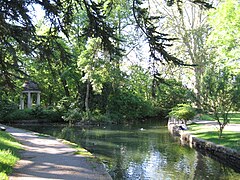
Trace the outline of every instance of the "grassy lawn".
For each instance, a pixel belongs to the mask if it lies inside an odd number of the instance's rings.
[[[240,112],[236,113],[229,113],[230,124],[240,124]],[[214,121],[214,117],[212,115],[206,114],[202,114],[200,117],[201,120]]]
[[[240,124],[240,113],[231,113],[230,115],[229,113],[230,120],[230,124]]]
[[[20,145],[12,136],[5,132],[1,131],[0,132],[0,179],[3,180],[8,179],[7,175],[11,173],[13,167],[19,158],[19,156],[18,152],[21,148]]]
[[[194,135],[202,139],[210,141],[216,144],[222,145],[226,147],[227,147],[240,151],[240,134],[239,132],[227,131],[223,131],[223,136],[220,140],[218,137],[218,129],[215,127],[206,125],[196,124],[191,124],[193,125],[189,125],[189,132]]]

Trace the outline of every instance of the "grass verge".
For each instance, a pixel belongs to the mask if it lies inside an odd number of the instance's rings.
[[[19,155],[18,151],[21,150],[21,146],[11,135],[6,132],[0,131],[0,179],[3,180],[8,179],[8,175],[12,172],[12,169],[15,164],[19,159]]]
[[[231,124],[240,124],[240,113],[231,113],[230,115],[229,113],[230,123]]]
[[[102,163],[101,159],[98,158],[90,152],[79,145],[66,140],[60,139],[59,140],[65,144],[69,145],[70,146],[75,149],[76,149],[76,152],[74,154],[83,156],[85,158],[89,161],[92,162],[100,164]]]
[[[240,112],[237,112],[233,113],[229,113],[228,118],[229,116],[230,122],[230,124],[240,124]],[[215,121],[213,115],[207,114],[201,114],[199,117],[200,120]]]
[[[204,125],[200,124],[191,124],[193,125],[189,125],[189,132],[197,137],[214,143],[220,145],[222,145],[229,148],[234,149],[240,152],[240,134],[239,132],[229,131],[223,131],[223,136],[220,140],[218,137],[218,131],[217,127]]]

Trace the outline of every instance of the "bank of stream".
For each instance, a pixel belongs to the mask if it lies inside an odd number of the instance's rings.
[[[143,124],[127,125],[113,125],[94,127],[84,127],[75,126],[71,127],[60,125],[18,125],[17,127],[51,135],[60,138],[68,140],[75,143],[80,144],[94,154],[103,161],[106,167],[113,179],[179,179],[177,180],[186,179],[190,180],[193,179],[240,179],[240,174],[235,172],[230,168],[208,157],[204,156],[200,153],[188,147],[181,146],[177,140],[169,133],[166,126],[157,121],[150,121]]]

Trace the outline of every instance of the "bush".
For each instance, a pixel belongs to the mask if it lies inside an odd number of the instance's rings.
[[[34,116],[30,113],[32,112],[31,109],[26,109],[22,110],[16,109],[18,110],[15,110],[12,112],[6,115],[3,119],[4,121],[8,121],[9,123],[9,121],[24,120],[29,120],[34,119]]]
[[[193,117],[194,117],[196,113],[195,109],[190,106],[191,105],[185,104],[178,104],[176,107],[172,108],[171,112],[169,114],[170,117],[173,117],[178,119],[179,120],[183,120],[186,125],[186,121],[189,120],[193,119]]]
[[[6,100],[1,100],[0,103],[0,120],[3,120],[4,121],[6,116],[10,115],[10,114],[18,109],[18,106],[14,103],[10,101]]]
[[[44,109],[40,107],[37,107],[33,109],[25,109],[21,110],[19,109],[15,110],[3,117],[1,119],[6,122],[11,122],[25,120],[47,120],[50,122],[57,122],[62,121],[62,114],[59,112],[52,110],[44,110]]]
[[[83,115],[82,114],[80,109],[79,108],[75,108],[75,109],[68,110],[67,114],[66,112],[65,115],[63,117],[64,121],[67,121],[71,124],[76,121],[78,121],[82,120]]]
[[[111,114],[117,115],[118,118],[125,120],[132,120],[155,115],[154,108],[150,102],[144,100],[143,98],[136,95],[130,92],[118,92],[118,93],[111,96],[110,96],[109,100],[109,104],[107,110],[108,113]]]
[[[44,114],[43,118],[49,120],[51,122],[59,122],[63,121],[62,114],[62,113],[57,111],[51,110],[44,110]]]
[[[100,122],[98,123],[103,122],[110,122],[115,121],[111,118],[114,118],[110,115],[112,114],[103,114],[99,111],[101,110],[94,110],[96,111],[92,112],[91,116],[91,120],[95,122]]]
[[[34,119],[38,119],[42,120],[40,119],[48,120],[50,122],[58,122],[63,120],[62,115],[63,114],[59,111],[53,110],[49,110],[51,109],[46,110],[39,106],[37,106],[31,110],[31,116],[32,114]]]

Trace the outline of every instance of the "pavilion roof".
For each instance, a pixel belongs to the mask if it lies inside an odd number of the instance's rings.
[[[23,85],[23,91],[40,91],[40,89],[37,83],[33,81],[25,81],[25,83]]]

